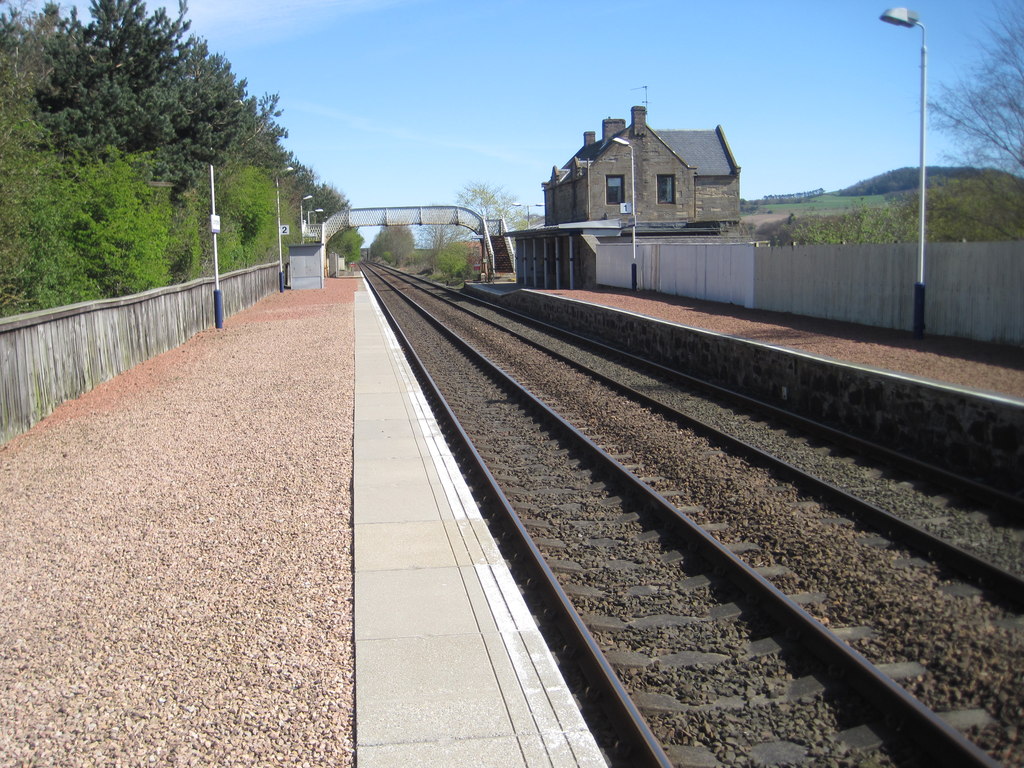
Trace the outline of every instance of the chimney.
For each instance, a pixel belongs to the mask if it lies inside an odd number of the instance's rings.
[[[584,146],[589,146],[595,143],[596,139],[594,131],[584,131]]]
[[[607,141],[609,140],[618,133],[625,129],[626,124],[624,119],[620,119],[606,118],[603,122],[602,141]]]
[[[647,125],[647,110],[645,106],[633,106],[631,110],[632,126],[632,135],[641,137],[646,135]]]

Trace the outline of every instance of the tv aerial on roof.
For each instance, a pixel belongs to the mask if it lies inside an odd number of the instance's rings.
[[[644,90],[644,97],[642,103],[645,108],[649,107],[648,106],[648,85],[643,85],[630,90]]]

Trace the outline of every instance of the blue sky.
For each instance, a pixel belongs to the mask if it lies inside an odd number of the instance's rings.
[[[522,203],[542,203],[541,184],[581,146],[584,130],[600,131],[605,116],[629,118],[630,106],[648,101],[648,123],[656,129],[704,129],[722,125],[741,170],[741,196],[750,199],[819,188],[834,190],[897,167],[917,166],[921,32],[879,22],[887,0],[719,0],[699,3],[688,0],[293,0],[192,0],[188,6],[194,33],[206,38],[212,51],[224,54],[253,94],[279,93],[289,150],[360,207],[451,203],[467,183],[480,181],[505,188]],[[969,76],[996,12],[989,0],[921,0],[912,5],[927,27],[929,97]],[[948,164],[958,148],[934,128],[929,133],[928,164]]]

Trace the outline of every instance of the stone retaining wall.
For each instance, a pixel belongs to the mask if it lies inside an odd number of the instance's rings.
[[[1020,492],[1024,480],[1024,402],[844,363],[827,358],[683,326],[632,313],[527,290],[518,290],[496,298],[502,305],[560,327],[583,333],[683,372],[738,391],[968,477],[974,477],[1011,492]],[[486,293],[488,300],[495,300],[494,293]]]

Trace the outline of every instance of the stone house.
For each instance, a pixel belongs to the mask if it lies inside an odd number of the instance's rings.
[[[657,130],[647,125],[647,109],[640,105],[631,109],[631,123],[627,126],[624,119],[604,119],[600,141],[592,130],[585,132],[583,145],[564,166],[554,168],[550,180],[542,184],[545,197],[545,224],[550,226],[576,222],[623,220],[623,224],[632,223],[633,217],[629,212],[633,183],[630,154],[632,149],[636,176],[635,181],[637,234],[718,234],[737,224],[740,218],[739,168],[720,125],[712,130]]]
[[[585,131],[583,145],[562,168],[554,167],[550,179],[542,184],[545,198],[545,225],[509,233],[514,243],[516,283],[541,288],[586,288],[596,286],[598,259],[624,242],[634,241],[632,265],[634,287],[645,287],[637,284],[636,239],[651,248],[667,242],[723,242],[740,221],[740,171],[721,127],[710,130],[655,130],[647,124],[647,109],[641,105],[631,109],[631,123],[613,118],[604,119],[600,141],[594,131]],[[634,183],[636,217],[632,214]]]

